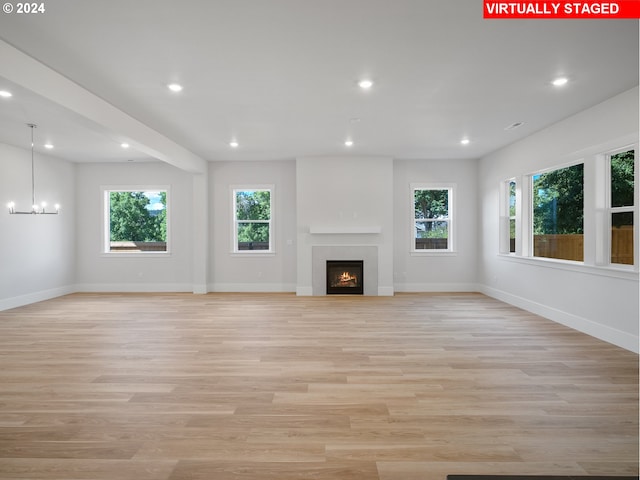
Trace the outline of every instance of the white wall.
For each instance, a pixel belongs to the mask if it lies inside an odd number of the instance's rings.
[[[638,351],[639,288],[638,273],[585,265],[573,265],[537,259],[515,259],[507,255],[499,255],[499,184],[512,177],[519,177],[572,161],[583,160],[585,165],[585,228],[595,224],[594,191],[589,186],[595,185],[595,154],[638,141],[638,89],[635,88],[541,131],[521,141],[481,159],[479,166],[480,240],[479,280],[485,293],[631,350]],[[585,252],[585,258],[594,256],[589,252]],[[590,245],[585,237],[586,249]],[[636,234],[636,251],[639,245]]]
[[[166,164],[155,163],[127,163],[77,164],[77,171],[77,281],[79,291],[193,291],[192,247],[193,243],[192,233],[193,179],[191,174]],[[146,186],[168,186],[169,254],[160,256],[152,254],[122,254],[117,256],[103,253],[103,238],[104,214],[102,186],[128,188]]]
[[[0,209],[0,310],[75,291],[292,291],[309,294],[312,283],[312,246],[317,245],[376,245],[379,252],[378,279],[381,292],[408,291],[478,290],[628,349],[638,351],[639,284],[637,271],[625,272],[586,265],[564,265],[538,259],[519,259],[499,254],[499,185],[506,180],[582,158],[585,162],[585,216],[594,215],[589,187],[594,184],[593,155],[638,140],[638,90],[633,89],[476,161],[395,160],[385,157],[320,157],[268,162],[211,162],[208,174],[196,181],[193,175],[163,163],[77,164],[37,154],[36,177],[38,197],[63,204],[60,216],[12,216]],[[171,255],[116,257],[102,254],[103,215],[101,186],[169,185]],[[410,255],[411,224],[410,183],[453,183],[456,187],[457,252],[453,255]],[[233,255],[231,244],[231,186],[268,183],[275,186],[275,254],[262,256]],[[30,151],[0,144],[0,207],[14,199],[21,208],[30,208]],[[344,227],[379,226],[382,233],[361,235],[310,235],[310,226]],[[194,225],[194,211],[208,199],[209,211],[196,215],[198,225]]]
[[[209,291],[235,291],[290,292],[295,290],[296,263],[295,230],[296,232],[295,161],[234,162],[212,162],[209,167],[210,223],[209,237],[211,241],[210,247],[209,284]],[[273,221],[275,252],[270,254],[233,253],[232,236],[232,187],[248,185],[273,185],[274,189]]]
[[[0,310],[22,305],[73,292],[75,279],[75,188],[73,164],[47,155],[35,153],[35,178],[36,202],[47,201],[50,206],[58,202],[62,207],[60,215],[9,215],[6,205],[9,201],[15,201],[17,210],[31,210],[31,151],[2,144],[0,145]]]
[[[297,292],[302,295],[312,295],[312,246],[317,245],[378,245],[378,290],[381,295],[393,294],[393,159],[386,157],[308,157],[297,159],[296,166],[298,255],[297,260]],[[381,227],[381,234],[310,234],[310,227]]]
[[[394,165],[394,214],[395,226],[394,259],[394,282],[396,291],[403,292],[436,291],[477,291],[477,255],[478,247],[477,224],[478,211],[477,200],[477,160],[395,160]],[[452,253],[411,253],[411,244],[413,240],[413,203],[411,183],[442,184],[454,184],[454,230],[456,251]]]

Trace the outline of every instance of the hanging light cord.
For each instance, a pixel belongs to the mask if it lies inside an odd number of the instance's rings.
[[[34,206],[36,205],[35,200],[35,185],[34,162],[34,129],[38,126],[34,124],[27,124],[31,129],[31,172],[32,194],[32,201],[31,205]]]

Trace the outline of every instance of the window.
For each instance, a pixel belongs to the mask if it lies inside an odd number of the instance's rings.
[[[449,187],[443,188],[434,188],[419,186],[412,186],[413,196],[413,251],[417,252],[434,251],[453,251],[452,204],[453,189]]]
[[[510,179],[500,183],[500,199],[499,204],[500,208],[499,241],[499,250],[501,254],[514,254],[522,247],[516,245],[517,233],[517,225],[520,221],[518,215],[517,206],[517,188],[516,179]]]
[[[639,146],[630,138],[606,152],[596,147],[581,151],[581,159],[560,167],[500,181],[499,188],[499,253],[525,263],[537,258],[566,260],[582,264],[557,264],[558,268],[575,269],[589,268],[591,272],[597,272],[594,268],[603,268],[602,274],[626,278],[629,272],[638,272],[639,259],[638,192],[637,187],[638,167],[635,153]]]
[[[145,189],[135,190],[105,189],[104,193],[105,203],[105,239],[104,252],[112,253],[167,252],[167,240],[168,236],[167,219],[167,189]]]
[[[515,180],[510,180],[508,183],[508,208],[509,230],[509,253],[516,253],[516,184]]]
[[[610,183],[610,198],[609,213],[611,229],[610,236],[610,264],[634,265],[634,178],[635,174],[634,167],[635,160],[633,149],[609,155]]]
[[[237,253],[254,252],[273,252],[272,215],[272,188],[235,188],[233,192],[233,233],[233,251]]]
[[[584,215],[584,164],[578,164],[572,166],[533,175],[532,180],[533,231],[533,256],[578,261],[584,261],[583,219]]]

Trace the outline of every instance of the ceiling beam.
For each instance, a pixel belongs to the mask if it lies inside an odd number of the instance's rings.
[[[145,154],[183,170],[193,173],[204,173],[208,170],[206,161],[180,145],[141,122],[69,79],[5,42],[0,40],[0,76],[49,100],[95,124],[98,131],[103,131],[110,135],[119,143],[117,139],[128,138],[131,147]]]

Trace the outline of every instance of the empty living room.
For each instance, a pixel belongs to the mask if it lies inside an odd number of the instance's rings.
[[[640,231],[638,186],[640,13],[637,2],[498,2],[486,0],[140,0],[48,0],[26,3],[7,0],[0,23],[0,480],[347,480],[593,480],[639,478]]]

